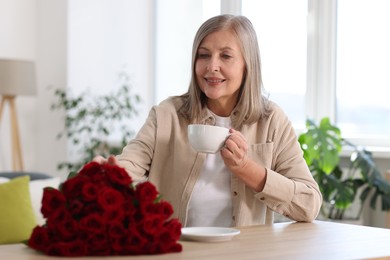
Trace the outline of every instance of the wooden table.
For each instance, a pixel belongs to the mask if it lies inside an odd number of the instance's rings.
[[[206,243],[202,242],[181,241],[183,248],[183,252],[152,256],[96,257],[88,257],[87,260],[106,259],[136,259],[147,260],[152,259],[157,260],[194,259],[192,260],[205,259],[237,260],[256,259],[371,259],[390,259],[390,229],[386,229],[318,221],[311,223],[280,223],[272,225],[256,226],[240,228],[241,233],[230,241]],[[49,257],[38,253],[21,244],[0,246],[0,260],[27,260],[62,259],[66,258]]]

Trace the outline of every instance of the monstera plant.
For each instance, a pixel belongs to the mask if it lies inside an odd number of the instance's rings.
[[[386,211],[390,210],[390,185],[378,169],[371,153],[363,147],[356,146],[342,137],[340,129],[336,126],[331,124],[329,118],[323,118],[318,125],[313,120],[306,120],[306,131],[299,135],[299,142],[304,153],[304,157],[315,179],[319,185],[324,201],[321,211],[321,215],[328,219],[336,219],[340,220],[346,218],[346,212],[356,200],[360,201],[359,208],[355,216],[347,216],[350,218],[359,219],[363,211],[364,201],[369,200],[370,208],[375,209],[378,204],[377,201],[380,200],[382,210]],[[341,166],[342,157],[341,152],[344,148],[352,151],[346,166]]]

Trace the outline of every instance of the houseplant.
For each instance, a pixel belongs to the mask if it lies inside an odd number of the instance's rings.
[[[362,213],[365,201],[368,200],[371,208],[375,209],[377,205],[377,200],[380,200],[382,210],[386,211],[390,210],[390,185],[378,169],[371,153],[363,147],[356,146],[342,137],[340,129],[336,126],[331,124],[329,118],[324,117],[317,126],[313,120],[306,120],[306,131],[299,135],[299,142],[304,153],[304,157],[315,179],[319,185],[323,198],[324,203],[321,209],[321,216],[327,219],[336,219],[340,220],[346,218],[359,219]],[[346,216],[346,212],[355,200],[360,201],[358,210],[356,216]],[[345,168],[341,163],[341,153],[342,149],[346,149],[351,150],[351,154]]]
[[[131,92],[131,87],[128,75],[123,72],[119,74],[119,84],[117,90],[101,96],[92,94],[86,91],[78,95],[74,95],[66,90],[60,89],[55,90],[56,101],[52,105],[51,110],[65,110],[64,129],[58,134],[57,138],[66,138],[71,146],[73,154],[69,160],[58,163],[58,169],[64,169],[71,173],[75,173],[84,165],[89,162],[97,155],[107,156],[113,154],[119,154],[128,141],[135,134],[128,122],[138,114],[138,106],[141,102],[140,96]],[[121,141],[113,140],[115,135]]]

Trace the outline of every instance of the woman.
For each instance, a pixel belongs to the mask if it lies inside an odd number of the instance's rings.
[[[96,157],[95,161],[102,163],[107,162],[124,166],[135,181],[149,180],[154,184],[163,197],[173,205],[175,212],[173,217],[178,217],[184,226],[240,226],[260,224],[268,224],[273,222],[273,210],[293,220],[311,222],[318,214],[322,201],[321,193],[305,162],[293,128],[284,112],[275,104],[265,98],[261,93],[262,86],[259,51],[256,34],[250,21],[243,16],[221,15],[207,20],[198,30],[193,44],[192,61],[192,74],[188,92],[181,96],[171,97],[152,108],[146,121],[135,138],[128,143],[120,156],[107,158]],[[190,146],[187,135],[187,126],[193,123],[217,125],[230,128],[230,135],[221,151],[217,154],[198,153]]]

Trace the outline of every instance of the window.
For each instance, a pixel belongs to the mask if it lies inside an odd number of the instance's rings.
[[[134,1],[118,0],[108,3],[102,0],[81,2],[73,0],[69,2],[69,84],[76,89],[91,86],[98,86],[105,92],[116,78],[116,72],[123,64],[127,64],[137,87],[141,92],[147,108],[172,95],[178,95],[187,91],[190,78],[191,48],[196,31],[203,21],[222,12],[242,13],[253,22],[259,39],[264,86],[271,99],[283,107],[297,131],[302,130],[306,117],[317,121],[326,115],[341,128],[343,135],[358,145],[390,147],[390,98],[385,91],[390,87],[390,78],[386,76],[390,61],[390,36],[388,32],[390,0],[222,0],[194,0]]]
[[[262,67],[263,84],[270,98],[282,107],[288,115],[296,128],[303,128],[306,119],[305,106],[307,46],[307,0],[292,1],[290,0],[242,0],[242,13],[252,21],[258,36]]]
[[[154,102],[158,103],[170,96],[183,94],[187,91],[190,80],[192,43],[198,28],[204,21],[213,16],[220,14],[220,0],[189,0],[185,1],[179,0],[166,0],[162,1],[156,1],[156,25],[155,48],[156,52],[155,63],[155,93]]]
[[[338,0],[337,47],[337,122],[344,133],[349,136],[370,139],[381,137],[381,140],[389,139],[390,129],[390,97],[388,93],[390,86],[389,70],[390,66],[390,36],[388,32],[390,4],[389,0]]]
[[[381,150],[386,147],[390,147],[390,97],[384,93],[390,86],[390,79],[387,75],[390,67],[390,36],[388,32],[390,2],[386,0],[331,0],[327,1],[317,0],[277,0],[273,1],[261,0],[242,0],[242,14],[251,19],[258,33],[262,62],[264,85],[270,94],[270,98],[282,106],[298,131],[305,117],[318,121],[326,115],[340,127],[344,137],[358,144],[372,146],[374,150]]]

